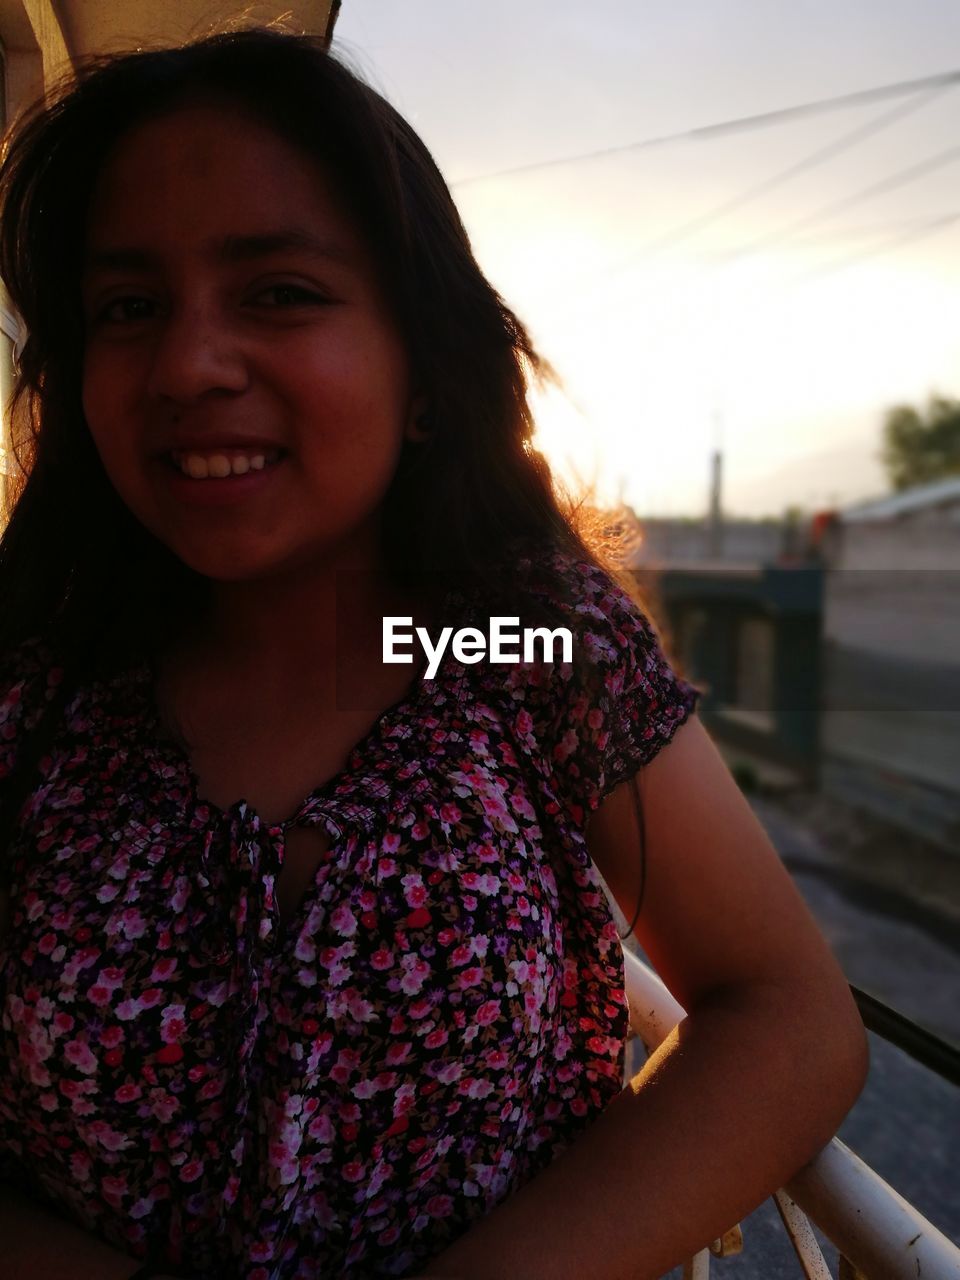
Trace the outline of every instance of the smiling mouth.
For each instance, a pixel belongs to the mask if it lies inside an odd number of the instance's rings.
[[[279,461],[283,452],[278,449],[262,450],[237,450],[204,452],[175,450],[167,455],[170,464],[182,474],[194,480],[221,479],[244,475],[252,471],[261,471]]]

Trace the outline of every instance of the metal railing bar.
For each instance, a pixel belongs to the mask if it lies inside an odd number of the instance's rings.
[[[935,1035],[856,986],[849,984],[865,1027],[950,1083],[960,1086],[960,1049]]]
[[[683,1265],[682,1280],[709,1280],[711,1254],[709,1249],[704,1249],[699,1252]]]
[[[857,1271],[875,1280],[960,1280],[960,1249],[835,1137],[809,1164],[797,1173],[784,1190]],[[626,988],[631,1025],[650,1052],[683,1020],[685,1012],[656,974],[634,954],[624,951]]]
[[[781,1190],[775,1193],[773,1198],[781,1219],[795,1251],[807,1280],[832,1280],[832,1276],[809,1221],[789,1194]]]
[[[960,1249],[836,1137],[786,1187],[790,1195],[817,1226],[864,1275],[876,1280],[960,1280]]]

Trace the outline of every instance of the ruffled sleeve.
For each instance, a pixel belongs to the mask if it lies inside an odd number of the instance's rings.
[[[569,804],[591,813],[617,785],[652,760],[695,709],[700,690],[674,672],[662,649],[653,626],[632,598],[595,564],[577,562],[567,569],[574,652],[574,662],[555,665],[549,685],[554,706],[545,731],[548,759]]]

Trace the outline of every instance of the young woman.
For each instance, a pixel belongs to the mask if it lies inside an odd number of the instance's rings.
[[[422,143],[386,103],[310,39],[249,30],[170,50],[103,59],[16,129],[1,170],[0,272],[24,321],[10,518],[0,549],[4,919],[0,950],[0,1224],[13,1275],[267,1277],[453,1275],[475,1278],[657,1277],[731,1226],[829,1140],[863,1084],[866,1040],[845,979],[693,712],[695,692],[671,671],[644,616],[597,562],[562,513],[531,441],[524,372],[539,367],[525,330],[480,273],[449,195]],[[383,618],[416,618],[430,633],[504,614],[572,629],[573,661],[470,664],[447,652],[433,680],[382,659]],[[627,1015],[619,943],[597,868],[688,1016],[627,1089],[620,1087]]]

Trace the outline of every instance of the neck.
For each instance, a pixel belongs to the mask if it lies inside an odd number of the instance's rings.
[[[413,616],[416,623],[431,623],[436,602],[432,593],[414,595],[400,590],[390,581],[378,555],[362,555],[353,549],[326,558],[321,566],[253,582],[214,584],[209,609],[182,639],[180,651],[190,663],[248,685],[265,698],[300,688],[351,702],[362,695],[363,686],[382,669],[382,620],[385,615]]]

